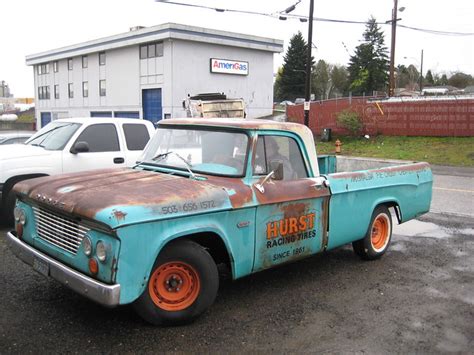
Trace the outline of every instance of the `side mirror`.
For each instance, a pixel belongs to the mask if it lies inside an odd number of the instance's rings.
[[[83,141],[78,141],[80,142],[76,142],[72,147],[71,146],[70,153],[74,154],[81,153],[89,152],[90,149],[88,143]]]
[[[272,178],[275,180],[282,180],[284,179],[284,175],[283,162],[279,161],[271,161],[270,164],[270,169],[273,173]]]

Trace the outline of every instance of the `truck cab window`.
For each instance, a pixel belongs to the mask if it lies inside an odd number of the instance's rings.
[[[267,175],[269,172],[271,162],[275,161],[283,163],[284,176],[284,180],[291,180],[308,177],[308,173],[307,173],[300,149],[297,143],[293,138],[282,136],[261,135],[257,141],[257,145],[254,168],[254,175]]]
[[[124,132],[127,146],[127,149],[131,151],[138,150],[143,150],[146,144],[150,138],[149,133],[146,126],[142,124],[124,124],[123,127]]]
[[[97,152],[118,151],[120,150],[118,138],[116,128],[114,124],[96,124],[88,127],[83,131],[77,139],[76,142],[87,142],[89,146],[89,152]]]

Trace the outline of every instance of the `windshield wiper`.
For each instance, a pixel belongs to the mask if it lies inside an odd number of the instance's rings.
[[[151,159],[153,161],[157,161],[162,159],[170,154],[174,154],[175,155],[182,161],[183,161],[190,175],[193,179],[197,179],[195,174],[193,173],[191,169],[192,165],[184,158],[179,154],[173,151],[166,151],[168,152],[158,154]]]
[[[150,160],[155,161],[156,161],[160,160],[165,157],[174,152],[172,151],[167,151],[169,152],[161,153],[155,156]]]

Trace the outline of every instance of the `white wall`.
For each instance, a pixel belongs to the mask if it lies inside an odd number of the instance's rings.
[[[171,110],[174,118],[185,115],[182,105],[182,100],[186,98],[188,94],[193,95],[208,92],[223,92],[230,98],[241,98],[245,99],[247,117],[254,118],[272,114],[273,98],[273,56],[272,52],[187,41],[175,40],[168,44],[174,57],[171,75],[165,75],[165,83],[170,89],[173,97],[165,96],[163,112],[165,113]],[[249,62],[249,72],[248,76],[210,73],[210,58],[217,58]]]

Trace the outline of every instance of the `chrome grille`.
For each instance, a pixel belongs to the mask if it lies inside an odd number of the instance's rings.
[[[40,207],[33,207],[36,223],[38,235],[40,238],[66,251],[75,255],[85,235],[90,229],[73,220]]]

